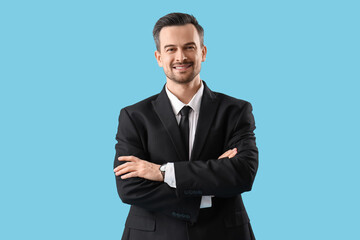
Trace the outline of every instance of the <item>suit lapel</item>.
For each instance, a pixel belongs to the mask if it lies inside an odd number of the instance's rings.
[[[216,114],[219,103],[215,95],[207,86],[203,80],[204,86],[204,91],[202,99],[197,127],[190,161],[198,159],[204,146],[207,137]]]
[[[196,131],[195,136],[194,143],[190,160],[195,160],[199,157],[201,152],[203,148],[214,118],[216,114],[219,102],[216,98],[215,94],[209,89],[203,80],[204,86],[204,91],[201,103],[199,117]],[[175,148],[180,161],[186,161],[187,157],[185,147],[181,137],[181,134],[174,114],[164,86],[163,90],[161,91],[156,100],[155,99],[152,103],[155,111],[162,123],[171,139],[172,142]]]
[[[167,132],[170,137],[173,144],[175,148],[180,161],[185,161],[189,158],[186,155],[186,150],[183,142],[181,137],[181,133],[179,128],[169,99],[166,93],[165,86],[158,96],[157,99],[152,102],[154,109],[156,113],[160,119]]]

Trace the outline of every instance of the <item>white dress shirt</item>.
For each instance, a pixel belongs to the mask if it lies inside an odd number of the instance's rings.
[[[193,97],[188,104],[185,104],[178,99],[166,86],[166,92],[169,99],[178,124],[179,124],[181,117],[180,111],[184,106],[188,106],[192,108],[189,112],[189,159],[190,159],[193,146],[200,109],[202,96],[203,96],[204,86],[201,80],[201,86]],[[171,187],[176,188],[176,181],[175,177],[174,164],[170,161],[165,167],[165,172],[164,181]],[[212,207],[211,196],[202,196],[200,208]]]

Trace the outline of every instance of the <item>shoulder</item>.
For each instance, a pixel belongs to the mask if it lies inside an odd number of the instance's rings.
[[[238,99],[222,93],[214,92],[215,95],[219,102],[219,106],[218,111],[219,116],[225,117],[231,120],[231,122],[236,121],[235,128],[233,129],[237,129],[238,127],[251,126],[251,129],[255,130],[255,120],[253,114],[253,109],[251,103],[247,101],[242,99]]]
[[[218,101],[219,101],[220,105],[220,107],[227,107],[242,108],[248,108],[248,107],[252,108],[251,103],[245,100],[236,98],[222,93],[216,92],[212,92],[215,96]]]
[[[217,92],[213,92],[213,93],[219,104],[218,111],[218,115],[232,120],[233,121],[234,119],[238,119],[236,125],[237,126],[241,123],[250,123],[254,126],[254,117],[252,113],[253,111],[252,105],[248,101],[241,99],[236,98],[222,93]]]
[[[125,110],[129,113],[131,113],[145,110],[151,108],[152,104],[153,101],[156,100],[159,94],[156,94],[154,95],[136,103],[125,107],[122,109]]]
[[[143,121],[154,114],[153,110],[152,102],[157,99],[157,98],[159,94],[156,94],[152,96],[140,101],[136,103],[125,107],[121,109],[120,114],[120,119],[123,118],[129,118],[133,120],[139,120]]]
[[[248,101],[230,96],[220,92],[212,91],[207,85],[203,80],[205,88],[204,91],[204,95],[207,95],[213,101],[217,101],[220,105],[221,108],[225,108],[229,107],[232,108],[232,107],[241,109],[245,107],[250,106],[251,108],[251,104]]]

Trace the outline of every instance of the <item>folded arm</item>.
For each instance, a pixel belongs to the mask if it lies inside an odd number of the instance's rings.
[[[121,199],[126,203],[139,206],[152,211],[158,211],[168,215],[182,216],[186,215],[186,218],[195,219],[199,211],[200,197],[204,195],[213,195],[219,197],[230,197],[251,190],[258,166],[258,150],[256,146],[254,133],[255,125],[251,105],[247,103],[239,116],[228,140],[225,150],[236,148],[237,152],[226,152],[218,159],[209,159],[187,162],[174,162],[176,182],[176,189],[170,187],[160,178],[157,169],[160,166],[142,159],[147,159],[140,137],[126,110],[122,110],[119,121],[119,127],[117,136],[118,144],[116,144],[116,154],[114,162],[114,171],[118,173],[116,177],[118,192]],[[173,213],[181,211],[187,213],[178,215]],[[127,167],[117,167],[126,162]],[[132,155],[138,158],[128,157]]]
[[[258,166],[258,151],[255,140],[254,132],[255,128],[255,124],[250,103],[247,103],[238,118],[230,138],[227,142],[226,149],[237,148],[237,153],[233,158],[207,159],[203,161],[179,162],[174,163],[177,187],[176,189],[179,196],[189,196],[212,195],[220,197],[230,197],[251,190]]]
[[[199,211],[200,201],[200,197],[185,198],[181,198],[177,196],[175,189],[171,188],[165,183],[161,181],[153,181],[138,177],[131,177],[123,180],[119,174],[116,178],[116,184],[118,193],[122,201],[125,203],[137,206],[151,211],[158,212],[180,219],[190,221],[195,221]],[[146,159],[146,154],[142,145],[142,142],[136,128],[126,110],[123,109],[120,114],[118,131],[116,136],[117,142],[115,147],[116,151],[114,162],[114,169],[125,162],[117,160],[121,156],[128,156],[132,155],[141,158]]]

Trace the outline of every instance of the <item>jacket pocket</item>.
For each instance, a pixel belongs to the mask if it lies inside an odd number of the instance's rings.
[[[224,218],[224,222],[226,227],[231,227],[240,226],[249,223],[249,219],[247,214],[245,210],[241,211],[238,211]]]
[[[139,230],[146,231],[155,231],[155,219],[151,217],[147,216],[129,215],[126,221],[125,226],[126,227]]]

